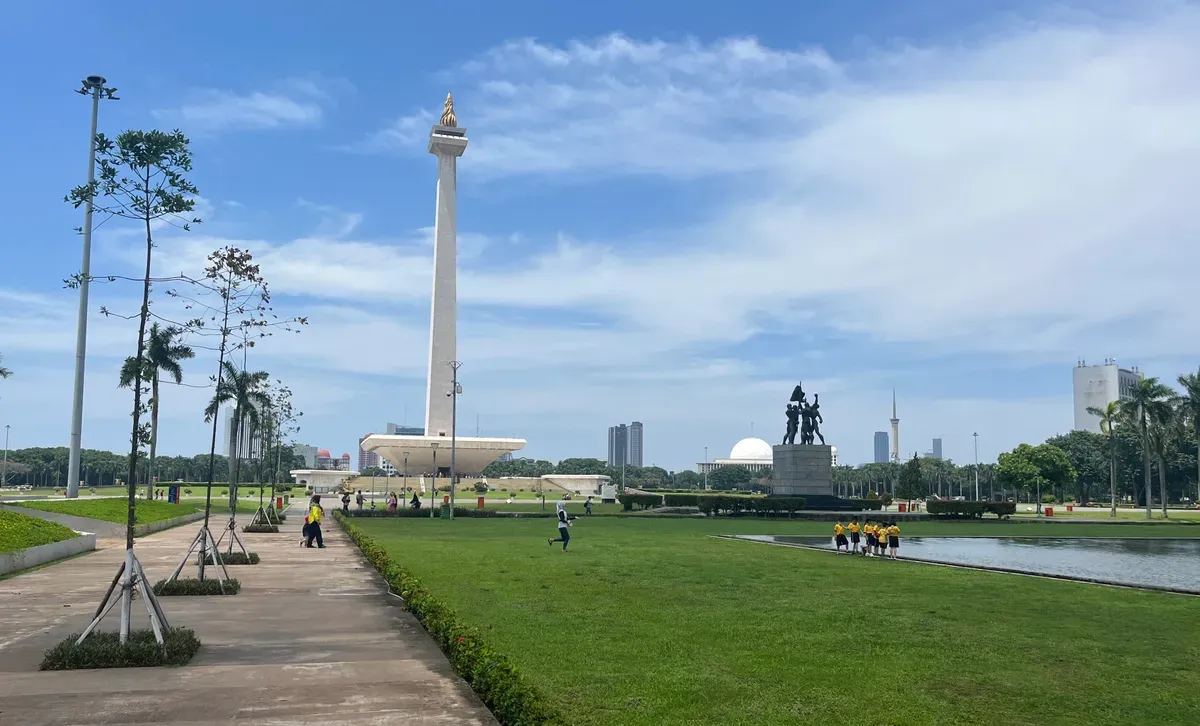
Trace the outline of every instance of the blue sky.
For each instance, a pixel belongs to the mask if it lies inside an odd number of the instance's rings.
[[[0,384],[0,418],[12,425],[12,446],[65,445],[68,437],[76,297],[60,281],[78,270],[80,214],[60,200],[85,174],[88,102],[72,92],[84,74],[103,73],[122,99],[101,109],[101,131],[177,126],[192,138],[202,226],[159,236],[159,271],[198,271],[206,252],[228,243],[250,248],[261,261],[281,311],[310,317],[307,331],[256,348],[250,363],[290,384],[305,415],[300,440],[342,452],[386,423],[423,420],[435,167],[424,141],[449,89],[472,142],[459,166],[461,430],[527,438],[529,456],[604,456],[607,425],[638,419],[646,424],[646,461],[676,470],[724,453],[743,435],[782,436],[785,398],[797,379],[822,396],[826,435],[848,463],[868,461],[873,431],[886,429],[893,385],[899,391],[902,449],[924,451],[940,435],[947,455],[966,464],[978,430],[981,458],[1071,428],[1070,367],[1109,356],[1171,380],[1200,361],[1194,300],[1200,172],[1200,9],[1191,2],[751,2],[429,4],[213,2],[200,9],[146,4],[97,16],[94,3],[26,3],[7,10],[0,37],[8,93],[0,124],[0,194],[6,202],[0,272],[0,354],[17,375]],[[132,326],[98,316],[99,305],[134,310],[134,288],[106,284],[93,290],[83,445],[119,450],[127,439],[128,393],[115,388],[116,370],[135,342]],[[206,451],[202,387],[165,391],[160,452]],[[137,237],[115,220],[96,231],[93,272],[134,272]],[[203,385],[215,365],[205,353],[186,367],[188,383]]]

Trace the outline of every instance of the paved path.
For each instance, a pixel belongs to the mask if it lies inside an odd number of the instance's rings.
[[[85,627],[123,557],[123,542],[103,539],[97,552],[0,582],[0,723],[27,726],[172,723],[197,726],[247,718],[265,726],[292,724],[497,724],[415,619],[399,607],[380,578],[331,520],[324,550],[298,548],[300,516],[294,512],[278,535],[246,534],[247,546],[262,556],[260,565],[229,568],[243,588],[235,597],[162,597],[163,607],[172,624],[194,628],[204,645],[188,667],[54,672],[36,671],[43,652],[67,635]],[[137,553],[152,582],[163,578],[177,563],[198,526],[190,524],[137,540]],[[135,600],[136,627],[147,627],[144,605]],[[116,629],[116,613],[104,620],[103,628]]]

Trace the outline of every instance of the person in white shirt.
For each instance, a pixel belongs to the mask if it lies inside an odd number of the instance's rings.
[[[559,534],[558,538],[548,540],[548,544],[552,546],[556,542],[562,542],[564,552],[566,551],[570,539],[569,528],[575,518],[568,515],[565,509],[565,501],[556,502],[556,509],[557,525]]]

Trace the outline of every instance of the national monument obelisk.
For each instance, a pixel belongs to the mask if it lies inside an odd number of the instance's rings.
[[[399,472],[402,468],[409,475],[448,473],[451,454],[454,409],[452,400],[453,372],[450,363],[456,360],[457,278],[456,189],[457,160],[464,152],[468,143],[465,129],[458,127],[452,96],[447,94],[442,115],[429,136],[428,151],[437,157],[437,181],[433,273],[425,425],[424,436],[372,435],[362,441],[361,449],[382,454]],[[524,448],[526,440],[511,438],[489,438],[454,436],[454,444],[457,455],[457,472],[462,475],[477,474],[503,454]]]

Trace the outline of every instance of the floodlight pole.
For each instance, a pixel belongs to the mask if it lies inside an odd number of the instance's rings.
[[[112,100],[118,100],[113,94],[117,89],[105,87],[106,78],[96,75],[91,75],[82,81],[82,87],[76,90],[80,95],[92,95],[92,109],[89,139],[88,190],[85,202],[85,219],[82,232],[83,238],[82,260],[79,281],[79,298],[76,347],[67,488],[67,498],[78,498],[81,451],[81,439],[88,305],[90,274],[91,239],[93,223],[93,189],[95,181],[96,140],[99,102],[102,96]]]
[[[401,506],[406,508],[407,492],[407,470],[408,452],[403,452],[403,485],[401,501]]]
[[[975,465],[974,475],[975,481],[975,497],[976,501],[980,501],[979,472],[978,441],[979,433],[973,433],[974,441]]]
[[[438,442],[434,441],[431,445],[433,450],[433,475],[430,490],[431,495],[430,510],[430,518],[434,518],[434,509],[435,503],[437,474],[438,470],[436,461],[436,457],[438,446]]]
[[[456,411],[457,399],[461,391],[457,378],[457,372],[462,365],[462,361],[451,361],[447,364],[452,368],[452,388],[448,394],[452,399],[451,460],[450,507],[449,518],[453,521],[454,513],[456,486],[456,424],[457,420]]]

